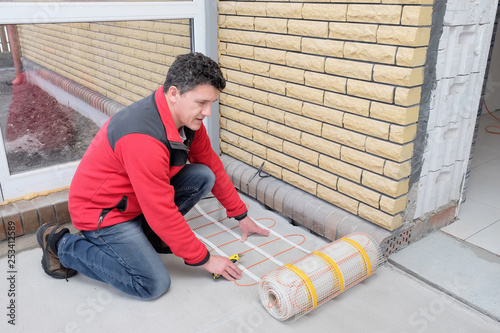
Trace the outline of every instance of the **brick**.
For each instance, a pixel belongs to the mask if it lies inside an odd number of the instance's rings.
[[[392,124],[390,127],[390,131],[389,140],[394,142],[403,144],[406,143],[413,141],[415,139],[417,131],[417,126],[416,124],[405,126],[400,126]]]
[[[331,92],[325,92],[324,103],[325,106],[352,113],[357,114],[364,116],[368,116],[370,107],[370,101],[368,100],[350,96]]]
[[[266,15],[269,17],[275,17],[296,18],[302,18],[302,3],[274,3],[268,2],[265,6],[257,2],[260,6],[266,8]]]
[[[408,125],[417,122],[419,113],[419,106],[409,107],[403,107],[394,105],[372,102],[370,110],[370,117],[382,120],[401,125]]]
[[[339,207],[345,210],[354,214],[358,213],[359,202],[347,196],[319,184],[318,185],[317,193],[318,197]]]
[[[267,160],[262,159],[257,156],[253,156],[252,163],[254,167],[258,168],[263,164],[261,163],[265,162],[262,170],[266,173],[271,175],[279,179],[283,178],[282,177],[282,172],[283,168],[280,166],[272,163]],[[268,204],[269,200],[269,198],[266,197],[266,201],[265,203]],[[268,194],[268,190],[270,189],[266,189],[266,196],[269,195]],[[271,201],[273,199],[271,198],[270,198]]]
[[[0,217],[0,242],[7,239],[7,231],[4,227],[4,223],[2,219]],[[8,229],[8,226],[7,227]]]
[[[241,136],[248,138],[252,138],[252,133],[253,129],[251,127],[243,125],[237,122],[235,122],[231,120],[227,120],[226,125],[226,129],[231,132],[236,133]]]
[[[379,157],[357,150],[347,147],[343,146],[341,149],[341,160],[350,164],[355,165],[368,170],[372,171],[376,173],[382,174],[384,168],[385,160]]]
[[[322,123],[316,120],[305,117],[291,113],[287,113],[285,116],[285,125],[298,129],[305,132],[317,135],[321,135],[322,129]]]
[[[302,37],[301,46],[302,44],[302,52],[333,57],[342,58],[344,55],[343,48],[344,50],[344,41],[331,40],[325,39]]]
[[[268,104],[268,99],[269,93],[265,91],[263,91],[256,89],[243,86],[240,86],[239,92],[240,96],[249,100],[257,102],[263,104]]]
[[[328,22],[323,22],[306,20],[300,19],[302,20],[292,20],[292,19],[288,21],[288,33],[294,35],[314,37],[326,38],[328,37],[329,29]]]
[[[23,228],[20,215],[16,207],[11,203],[9,203],[4,205],[0,206],[0,213],[3,219],[5,228],[7,229],[7,236],[9,236],[8,234],[12,225],[8,222],[12,221],[14,223],[14,227],[15,237],[23,236]]]
[[[244,150],[248,152],[259,156],[263,158],[266,158],[267,154],[267,148],[250,140],[244,138],[240,138],[239,141],[239,147]]]
[[[422,66],[425,64],[427,52],[427,47],[415,48],[409,48],[399,47],[397,51],[396,60],[396,65],[404,67],[415,67]]]
[[[298,168],[299,160],[296,159],[289,156],[276,151],[270,149],[269,151],[268,149],[267,156],[268,160],[296,173],[298,172]]]
[[[238,57],[246,58],[250,58],[253,59],[254,57],[254,46],[236,44],[228,43],[227,46],[226,50],[226,54]],[[256,59],[256,54],[255,57]]]
[[[412,47],[426,46],[429,44],[430,36],[430,27],[408,27],[398,26],[382,25],[379,26],[377,35],[376,42],[382,44],[387,44],[405,46],[414,46]]]
[[[351,197],[357,200],[365,203],[376,208],[380,207],[379,206],[379,202],[381,195],[378,193],[365,187],[359,185],[347,180],[340,178],[338,181],[338,191]]]
[[[347,79],[347,93],[348,95],[360,97],[383,102],[392,103],[394,99],[394,92],[395,88],[393,86],[384,84],[380,84],[352,79]]]
[[[261,90],[278,94],[285,95],[286,91],[286,83],[280,80],[278,80],[272,79],[267,77],[255,76],[253,80],[254,87]]]
[[[424,69],[423,67],[411,68],[393,66],[379,65],[375,64],[373,71],[373,77],[374,81],[379,82],[397,85],[400,86],[411,87],[423,84]]]
[[[256,103],[255,103],[253,107],[254,113],[256,115],[273,121],[278,122],[283,124],[284,123],[285,111],[284,111],[280,109]]]
[[[430,6],[404,6],[404,7],[401,19],[401,24],[403,25],[426,26],[430,26],[432,23],[432,16],[433,8]]]
[[[359,206],[359,216],[384,228],[391,231],[396,229],[403,224],[402,217],[401,215],[390,215],[383,212],[379,210],[362,203]]]
[[[39,229],[40,224],[37,212],[36,207],[31,200],[20,200],[13,203],[19,213],[21,217],[22,222],[24,231],[25,234],[29,234]]]
[[[394,198],[404,195],[408,193],[409,180],[407,179],[397,181],[365,170],[362,176],[362,184],[370,188]]]
[[[301,146],[284,140],[283,145],[283,153],[285,153],[300,160],[318,166],[319,153],[310,149]]]
[[[428,229],[432,230],[437,230],[447,225],[451,222],[455,220],[456,215],[457,211],[457,205],[453,205],[429,217],[428,222]]]
[[[362,169],[344,162],[324,155],[320,155],[319,160],[319,167],[324,170],[329,171],[335,174],[353,181],[357,183],[361,182]]]
[[[278,34],[272,34],[268,33],[265,37],[265,43],[266,47],[286,50],[295,51],[301,51],[301,37],[297,36],[284,35]]]
[[[400,87],[396,87],[395,94],[394,102],[396,105],[407,106],[411,106],[415,105],[420,104],[422,88],[419,86],[420,87],[408,88]]]
[[[241,112],[239,116],[239,122],[250,127],[264,131],[267,131],[268,121],[267,119],[256,116],[245,112]]]
[[[377,137],[383,139],[388,139],[390,126],[388,123],[383,122],[376,120],[355,115],[346,113],[344,116],[343,123],[345,129],[349,129],[361,133]]]
[[[233,29],[254,30],[254,22],[255,18],[250,16],[234,15],[228,15],[223,17],[223,22],[219,22],[219,27],[221,27]]]
[[[306,133],[302,133],[300,140],[300,144],[305,147],[315,150],[319,152],[335,158],[340,160],[340,150],[341,146],[338,144],[328,140]]]
[[[396,53],[397,47],[385,45],[380,45],[364,43],[350,42],[346,42],[344,48],[344,57],[349,59],[353,59],[366,61],[379,63],[394,64],[395,60]]]
[[[305,101],[307,101],[319,104],[323,104],[324,96],[324,90],[308,87],[292,83],[286,83],[286,95],[290,97]]]
[[[216,4],[218,5],[218,10],[219,14],[236,14],[236,1],[220,1]]]
[[[278,108],[295,113],[300,114],[302,109],[303,102],[300,100],[274,94],[270,93],[268,97],[268,103],[270,106]]]
[[[71,219],[68,208],[68,190],[52,193],[47,196],[48,199],[51,200],[54,207],[56,219],[56,224],[59,225],[64,224],[71,221]]]
[[[255,19],[255,30],[260,31],[278,33],[286,34],[287,32],[287,26],[288,20],[286,19],[274,18],[265,17],[267,18],[257,17]]]
[[[384,173],[383,171],[384,176],[386,176],[396,180],[400,180],[404,178],[409,177],[411,173],[411,161],[407,161],[402,163],[399,163],[387,160],[384,167]]]
[[[325,61],[324,72],[328,73],[341,76],[366,80],[370,81],[372,78],[373,64],[356,61],[339,59],[329,58]]]
[[[286,81],[298,83],[304,84],[304,76],[305,70],[301,69],[297,69],[284,66],[274,65],[270,65],[269,75],[274,78]]]
[[[333,39],[348,40],[360,41],[369,42],[377,42],[377,30],[378,26],[373,24],[342,23],[340,22],[330,22],[329,27],[329,38]],[[385,44],[391,44],[390,42]]]
[[[326,186],[332,189],[337,189],[337,182],[339,178],[335,175],[329,172],[301,161],[299,164],[299,174],[300,174],[318,183]]]
[[[307,178],[295,173],[291,172],[287,170],[283,170],[282,175],[282,180],[298,188],[314,195],[316,195],[317,191],[317,183],[308,179]]]
[[[317,56],[298,53],[290,52],[286,52],[286,65],[291,67],[300,68],[313,71],[324,72],[325,66],[325,58],[321,56]]]
[[[225,145],[223,152],[228,155],[233,157],[245,163],[250,164],[252,160],[252,154],[249,153],[237,147],[231,145],[227,145],[226,147]],[[223,148],[222,146],[221,144],[221,148]]]
[[[394,143],[369,137],[366,140],[366,151],[373,154],[392,160],[397,162],[401,162],[405,161],[409,159],[413,156],[413,143],[409,143],[404,145]]]
[[[348,130],[334,126],[326,124],[323,125],[322,137],[336,142],[347,146],[355,148],[359,150],[365,150],[365,143],[368,138],[364,135]]]
[[[239,136],[228,131],[224,129],[221,129],[220,132],[220,139],[225,142],[229,143],[235,146],[238,146]]]
[[[275,123],[276,124],[269,124],[268,129],[268,133],[277,137],[293,142],[299,142],[301,137],[301,132],[298,130],[291,128],[287,126]]]
[[[314,104],[308,103],[303,103],[302,114],[307,117],[333,125],[342,127],[343,123],[344,112],[336,110],[332,108],[325,107]]]
[[[269,76],[270,66],[268,63],[251,60],[245,59],[240,59],[240,68],[242,71],[252,73],[256,75],[267,76]]]
[[[225,98],[224,103],[226,105],[234,108],[240,110],[252,113],[253,109],[254,102],[248,100],[243,98],[238,97],[238,96],[229,95]]]
[[[236,4],[235,8],[237,16],[265,16],[266,14],[266,7],[257,2],[243,2],[237,1]]]
[[[385,212],[389,214],[394,215],[404,211],[406,208],[407,200],[407,196],[405,195],[395,199],[385,196],[381,195],[380,205],[380,209]]]
[[[35,206],[39,216],[40,224],[49,223],[47,222],[54,223],[55,223],[55,217],[54,208],[51,201],[45,196],[41,196],[34,198],[32,201]]]
[[[263,145],[271,148],[278,151],[283,152],[283,139],[277,137],[273,135],[256,130],[254,130],[253,133],[253,139],[254,141]]]
[[[255,54],[255,60],[257,60],[273,64],[271,63],[286,65],[286,58],[287,52],[282,50],[277,50],[265,48],[255,48],[254,52]]]
[[[303,76],[305,80],[305,85],[327,90],[342,93],[346,93],[346,84],[347,80],[345,78],[327,74],[312,72],[306,71]]]
[[[302,9],[302,16],[304,19],[313,20],[336,21],[346,21],[347,5],[341,4],[320,4],[304,3]]]
[[[251,87],[253,86],[253,83],[254,75],[239,71],[229,70],[226,71],[228,81],[230,81],[234,83],[245,85]]]
[[[266,46],[266,33],[263,33],[251,31],[247,31],[228,29],[219,29],[219,36],[220,40],[229,42],[233,43],[244,44],[259,46]]]
[[[376,23],[395,24],[399,24],[401,18],[402,6],[392,5],[382,5],[378,4],[374,5],[367,5],[349,4],[347,12],[347,21],[354,22]]]

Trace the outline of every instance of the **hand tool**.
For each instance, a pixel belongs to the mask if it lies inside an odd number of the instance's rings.
[[[233,263],[235,263],[240,260],[240,259],[242,256],[242,254],[235,254],[235,255],[228,257]],[[214,280],[219,279],[222,275],[214,273],[212,275]]]

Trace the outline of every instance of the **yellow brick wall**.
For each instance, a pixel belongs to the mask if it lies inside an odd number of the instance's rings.
[[[402,224],[402,213],[406,207],[411,161],[419,109],[421,89],[432,15],[432,0],[330,1],[235,1],[219,0],[219,60],[228,84],[221,96],[221,150],[226,153],[258,168],[264,160],[264,170],[270,174],[389,230],[393,230]]]
[[[35,62],[57,73],[69,78],[122,104],[128,105],[148,95],[163,83],[169,66],[177,55],[189,52],[191,48],[190,20],[180,20],[135,21],[90,23],[42,24],[18,25],[22,56]]]

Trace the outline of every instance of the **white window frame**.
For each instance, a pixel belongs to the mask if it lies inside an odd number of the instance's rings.
[[[41,23],[88,22],[165,19],[193,19],[193,50],[205,54],[218,62],[217,23],[217,1],[211,0],[193,0],[187,1],[153,2],[6,2],[0,3],[0,24],[34,24]],[[11,175],[9,171],[2,133],[0,131],[0,201],[22,197],[28,194],[52,190],[68,186],[80,161],[62,164]],[[205,124],[215,152],[219,153],[219,116],[218,103],[214,103],[211,117],[205,119]]]

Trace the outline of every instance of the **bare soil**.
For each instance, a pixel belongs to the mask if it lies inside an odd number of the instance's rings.
[[[68,106],[61,104],[54,98],[37,86],[26,82],[17,86],[11,86],[12,101],[8,113],[6,124],[2,124],[4,132],[7,157],[11,174],[62,163],[79,160],[83,155],[99,128],[96,124]],[[0,81],[0,85],[10,85],[5,81]],[[7,89],[3,88],[0,92],[5,93]]]

